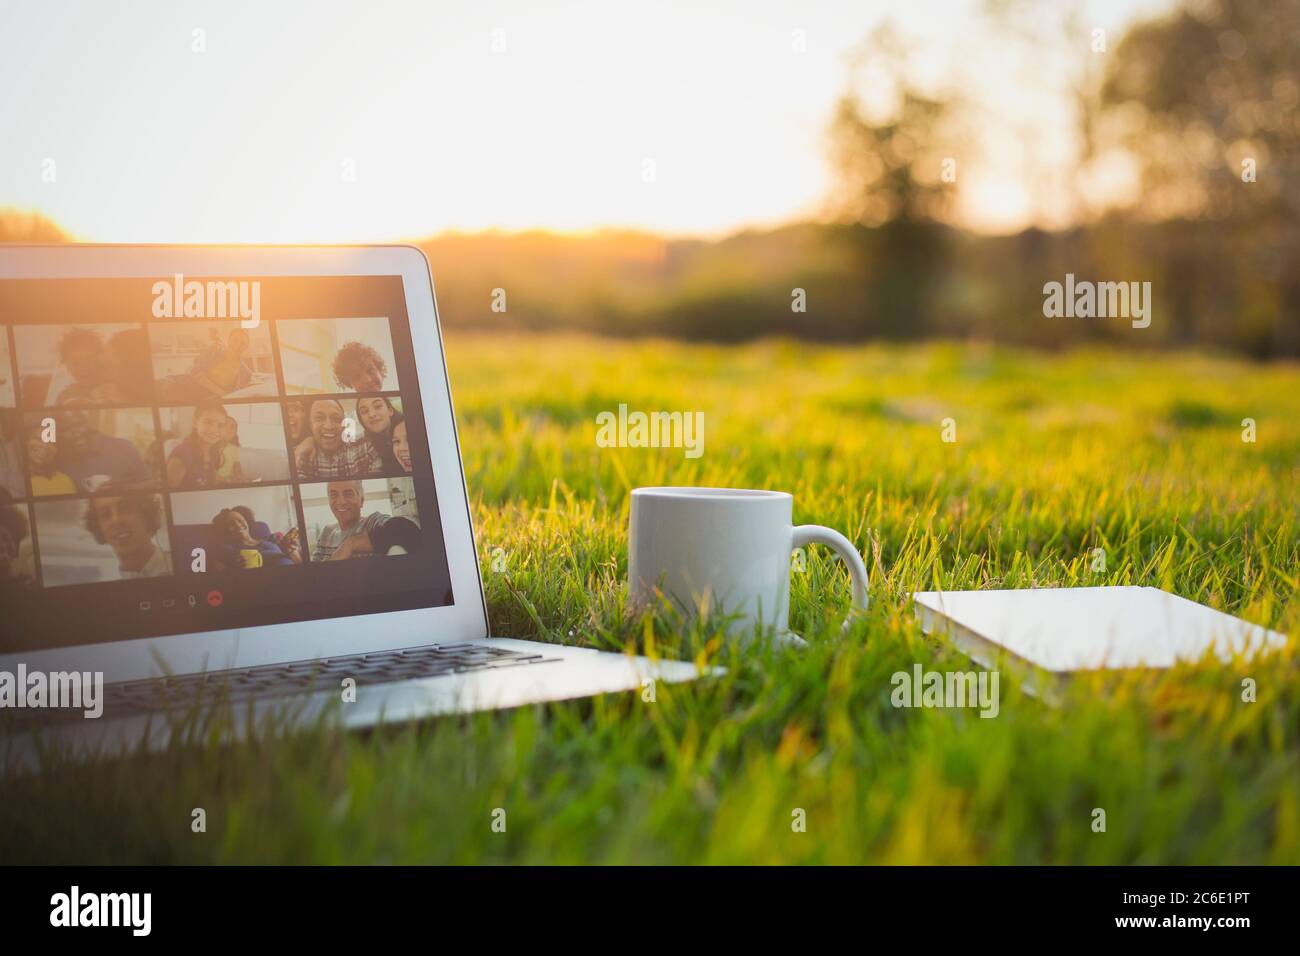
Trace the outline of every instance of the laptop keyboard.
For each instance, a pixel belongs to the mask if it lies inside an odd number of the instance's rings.
[[[443,644],[365,654],[109,684],[104,687],[104,717],[121,717],[171,709],[183,711],[198,701],[219,698],[233,701],[253,698],[291,696],[329,690],[340,691],[345,677],[354,679],[357,687],[557,661],[551,657],[480,644]],[[0,716],[24,721],[82,718],[81,709],[4,709]]]

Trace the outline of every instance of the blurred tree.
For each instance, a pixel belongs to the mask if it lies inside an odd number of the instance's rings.
[[[895,338],[918,338],[935,329],[936,282],[943,276],[947,254],[947,229],[938,222],[948,203],[950,190],[943,177],[943,127],[950,114],[949,102],[923,94],[911,82],[905,70],[907,47],[888,23],[872,33],[855,55],[855,72],[870,74],[870,80],[852,88],[839,102],[831,129],[831,150],[838,181],[833,200],[838,216],[863,228],[852,231],[866,288],[867,328],[854,329]]]
[[[26,213],[11,209],[0,209],[0,243],[53,243],[69,241],[69,237],[52,221],[37,213]]]
[[[1228,303],[1235,314],[1208,316],[1208,321],[1232,322],[1254,352],[1278,355],[1300,355],[1300,0],[1214,0],[1186,5],[1166,17],[1137,25],[1125,36],[1110,64],[1101,95],[1104,109],[1137,111],[1128,124],[1127,147],[1141,162],[1143,181],[1142,213],[1155,218],[1177,217],[1212,224],[1213,248],[1189,249],[1180,255],[1184,263],[1210,267],[1202,295]],[[1172,277],[1186,299],[1196,271],[1187,269]]]

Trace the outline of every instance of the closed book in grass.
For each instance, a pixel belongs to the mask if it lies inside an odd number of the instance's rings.
[[[1009,666],[1060,677],[1075,673],[1168,668],[1178,663],[1201,661],[1208,653],[1226,663],[1238,658],[1249,660],[1261,652],[1283,648],[1289,639],[1281,634],[1156,588],[1131,586],[919,592],[913,596],[924,631],[947,636],[975,661],[986,667]]]

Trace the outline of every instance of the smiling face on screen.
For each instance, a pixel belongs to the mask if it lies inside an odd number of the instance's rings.
[[[396,425],[393,430],[392,441],[394,455],[405,472],[410,473],[412,469],[412,461],[410,445],[407,439],[407,424],[403,421]]]
[[[330,510],[341,526],[345,528],[350,527],[359,520],[362,506],[362,487],[360,481],[340,481],[327,484],[327,493]]]
[[[226,416],[224,410],[213,408],[204,408],[195,413],[193,424],[193,430],[199,441],[206,445],[213,445],[223,439]]]
[[[342,404],[333,400],[319,400],[312,403],[309,418],[309,426],[317,448],[322,451],[332,453],[338,451],[343,446],[343,424],[344,416]]]
[[[94,521],[102,538],[114,551],[122,567],[138,567],[154,551],[153,532],[146,515],[133,498],[93,498],[90,503]]]
[[[394,411],[386,398],[365,398],[357,400],[356,405],[357,415],[364,429],[371,434],[382,434],[388,431]]]

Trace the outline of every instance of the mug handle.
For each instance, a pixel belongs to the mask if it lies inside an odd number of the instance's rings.
[[[868,575],[863,559],[854,546],[844,535],[827,527],[815,525],[802,525],[793,527],[792,550],[808,544],[820,544],[830,547],[845,564],[850,574],[853,588],[852,604],[855,611],[865,611],[868,606]]]

